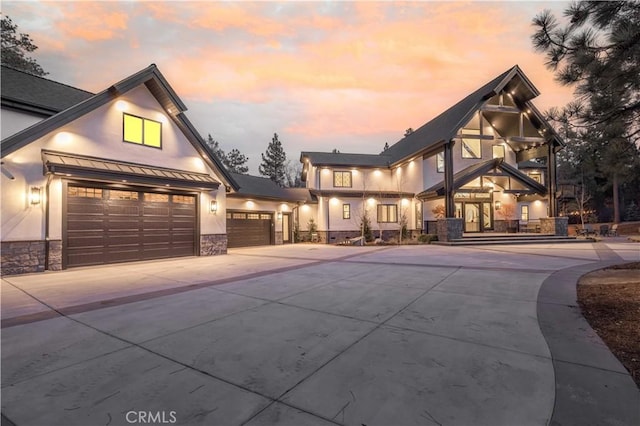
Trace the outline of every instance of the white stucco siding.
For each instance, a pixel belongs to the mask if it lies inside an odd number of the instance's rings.
[[[396,182],[391,176],[392,172],[388,169],[369,169],[342,167],[336,167],[332,168],[320,168],[320,179],[317,186],[312,187],[316,189],[346,191],[350,190],[357,191],[398,191]],[[351,187],[334,187],[334,171],[350,172],[352,181]]]
[[[0,108],[0,134],[2,139],[6,138],[39,122],[46,118],[40,115],[26,113],[5,108]]]
[[[317,214],[318,208],[317,204],[306,204],[298,207],[297,211],[298,213],[298,225],[300,231],[309,231],[309,223],[312,218],[317,225]]]
[[[2,175],[2,226],[1,235],[2,241],[41,240],[45,238],[44,196],[47,179],[43,174],[41,150],[49,150],[143,164],[209,174],[221,182],[222,178],[209,168],[182,132],[165,114],[159,103],[143,85],[111,102],[36,140],[5,157],[3,167],[16,177],[14,181]],[[124,101],[124,112],[162,122],[162,149],[123,142],[123,112],[115,105],[119,101]],[[224,182],[217,191],[203,192],[200,199],[200,230],[202,234],[225,234],[226,230]],[[49,198],[50,218],[49,234],[52,239],[62,238],[62,186],[58,177],[51,181]],[[42,187],[43,201],[34,207],[28,203],[28,191],[31,186]],[[218,215],[209,213],[210,200],[214,197],[218,203]]]

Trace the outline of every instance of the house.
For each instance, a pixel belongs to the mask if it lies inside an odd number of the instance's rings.
[[[566,218],[557,218],[555,156],[564,144],[531,101],[540,94],[517,65],[503,73],[379,154],[362,154],[302,152],[300,159],[303,164],[302,178],[310,192],[317,197],[317,204],[301,218],[300,226],[303,230],[306,220],[314,219],[322,242],[332,242],[359,235],[363,217],[367,217],[376,236],[384,238],[398,234],[402,228],[407,238],[422,232],[438,233],[440,240],[460,238],[463,233],[502,232],[509,230],[511,222],[520,218],[526,222],[538,220],[543,233],[566,235]]]
[[[315,203],[308,190],[301,188],[282,188],[268,178],[242,174],[230,173],[240,189],[227,195],[226,219],[227,226],[228,248],[268,245],[275,245],[286,244],[294,242],[295,223],[297,223],[298,210],[300,206]]]
[[[154,64],[95,94],[2,66],[2,109],[1,242],[3,275],[100,264],[195,255],[205,256],[227,253],[227,247],[290,242],[292,233],[291,213],[299,200],[307,199],[307,195],[281,189],[267,179],[230,174],[210,151],[185,114],[187,108]]]

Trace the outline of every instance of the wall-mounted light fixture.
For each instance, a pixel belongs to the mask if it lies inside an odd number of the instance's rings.
[[[495,210],[500,210],[501,208],[501,201],[497,200],[499,201],[495,201]]]
[[[210,212],[214,214],[216,214],[218,210],[218,204],[216,200],[211,200],[210,203]]]
[[[278,212],[277,213],[277,219],[278,221],[282,220],[282,212],[280,211]]]
[[[31,187],[30,189],[29,196],[29,200],[30,204],[35,205],[40,204],[41,200],[41,188],[39,187]]]

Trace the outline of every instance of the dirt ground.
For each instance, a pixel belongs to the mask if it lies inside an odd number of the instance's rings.
[[[621,265],[617,265],[613,267],[593,272],[582,277],[578,284],[578,301],[583,314],[591,326],[608,346],[621,362],[629,371],[636,384],[640,387],[640,262]]]

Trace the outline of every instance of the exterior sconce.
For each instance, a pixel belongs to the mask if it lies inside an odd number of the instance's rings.
[[[30,189],[29,196],[29,200],[30,204],[35,205],[40,204],[41,200],[41,191],[40,187],[31,187]]]
[[[495,201],[495,210],[500,210],[501,208],[501,201]]]
[[[218,204],[216,200],[211,200],[210,203],[210,212],[214,214],[216,214],[218,210]]]
[[[282,212],[280,211],[278,212],[277,213],[277,220],[280,221],[282,220]]]

